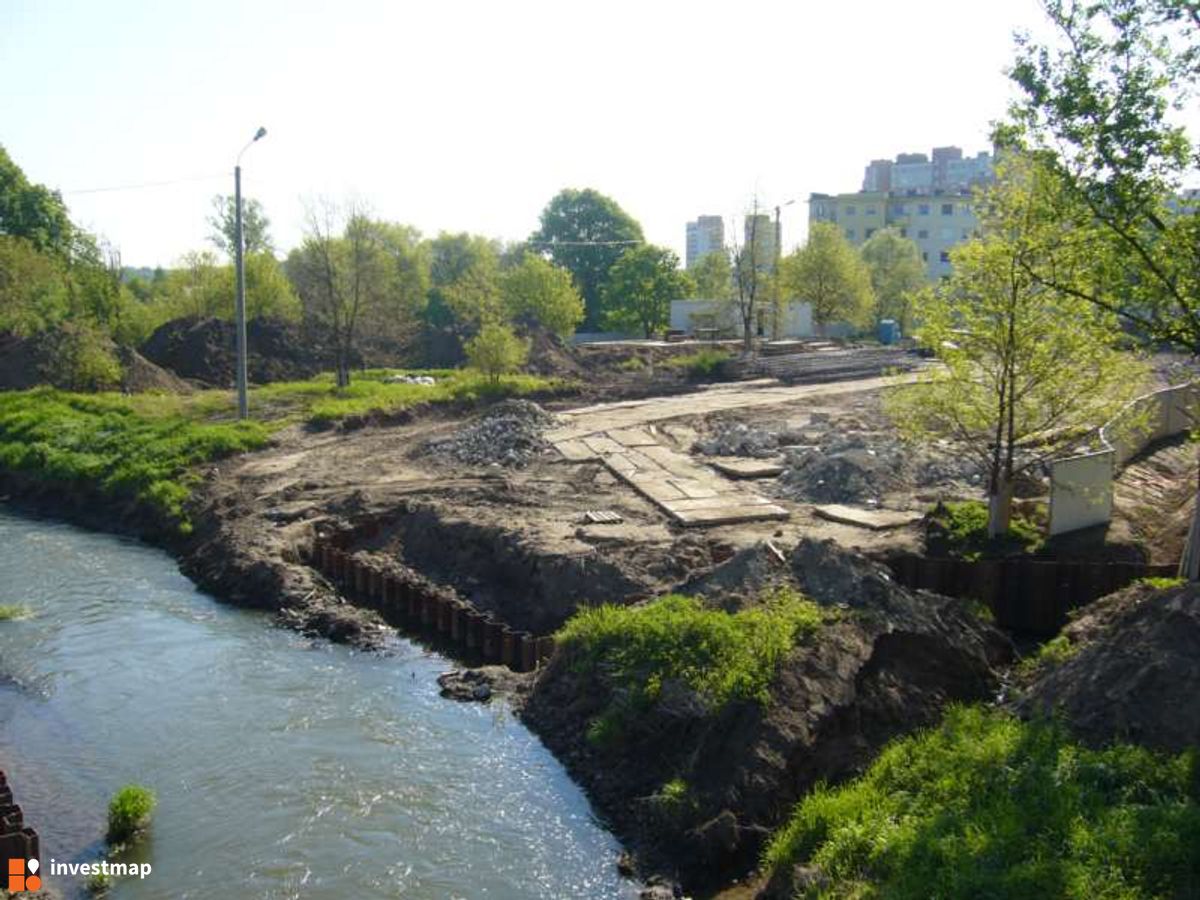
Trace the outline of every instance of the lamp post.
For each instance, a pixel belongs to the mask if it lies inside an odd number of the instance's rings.
[[[241,187],[241,175],[240,160],[245,151],[254,143],[266,135],[266,129],[260,126],[254,136],[238,154],[235,166],[235,242],[236,298],[235,309],[236,325],[237,361],[236,379],[238,399],[238,419],[245,419],[248,415],[247,374],[247,334],[245,308],[244,244]]]
[[[778,340],[780,336],[781,325],[780,318],[779,266],[782,251],[781,244],[781,208],[795,204],[796,200],[792,199],[774,207],[775,217],[775,231],[773,273],[773,295],[772,340]]]

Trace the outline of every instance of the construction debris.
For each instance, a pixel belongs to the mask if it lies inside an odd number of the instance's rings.
[[[447,437],[431,441],[424,446],[426,455],[445,457],[456,462],[479,466],[492,465],[521,469],[543,455],[553,453],[552,446],[542,437],[545,431],[556,424],[556,419],[535,403],[523,400],[507,400],[492,407],[472,423]]]

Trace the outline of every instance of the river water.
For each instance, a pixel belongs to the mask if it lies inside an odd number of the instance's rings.
[[[618,844],[592,816],[586,799],[547,750],[501,705],[459,704],[439,697],[435,679],[447,660],[400,639],[391,655],[364,654],[274,627],[268,615],[222,605],[194,588],[165,553],[124,539],[12,514],[0,507],[0,602],[28,606],[30,617],[0,623],[0,759],[27,818],[42,837],[41,863],[97,859],[108,799],[121,785],[134,781],[155,789],[159,801],[150,832],[122,861],[150,862],[150,877],[118,880],[112,900],[155,898],[625,898],[636,890],[614,872]],[[68,879],[49,879],[69,895],[77,889]]]

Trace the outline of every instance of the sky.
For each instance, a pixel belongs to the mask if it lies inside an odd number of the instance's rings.
[[[187,1],[2,0],[0,15],[0,142],[30,179],[62,191],[74,220],[115,244],[128,266],[173,265],[184,252],[206,247],[212,195],[232,192],[234,159],[261,124],[269,133],[242,156],[244,193],[263,203],[277,248],[284,253],[303,237],[305,207],[318,199],[364,202],[377,218],[414,225],[427,235],[462,230],[514,242],[530,235],[545,204],[563,187],[592,187],[612,197],[642,224],[648,240],[684,253],[685,223],[700,214],[741,215],[756,197],[763,208],[798,200],[781,211],[785,249],[804,240],[809,193],[858,190],[868,160],[955,144],[970,154],[989,148],[990,123],[1001,117],[1014,92],[1003,70],[1012,61],[1014,30],[1046,30],[1037,0],[889,0],[767,2],[515,0],[415,2],[227,0]]]

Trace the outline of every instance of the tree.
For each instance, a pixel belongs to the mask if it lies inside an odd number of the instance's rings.
[[[612,199],[592,189],[565,189],[552,199],[541,214],[540,227],[528,240],[531,246],[549,255],[553,262],[570,271],[585,302],[584,330],[597,330],[604,320],[604,287],[608,280],[610,270],[628,247],[644,241],[641,226]]]
[[[24,238],[38,251],[55,254],[65,259],[70,257],[75,230],[68,217],[66,208],[59,194],[41,185],[32,184],[2,146],[0,146],[0,234]]]
[[[733,289],[733,271],[728,253],[724,250],[708,252],[699,258],[688,272],[695,282],[697,298],[721,301],[727,301],[731,298]]]
[[[236,204],[234,195],[217,195],[212,198],[213,210],[208,219],[211,230],[209,240],[220,250],[233,259],[236,247]],[[269,221],[259,201],[252,199],[243,199],[243,213],[242,217],[244,254],[273,254],[274,250],[269,233]]]
[[[869,270],[871,284],[875,299],[874,320],[891,319],[897,321],[906,335],[912,325],[911,306],[912,296],[927,284],[918,246],[912,241],[902,237],[896,229],[888,227],[877,231],[861,246],[861,255]]]
[[[379,224],[372,221],[356,204],[350,204],[343,212],[329,202],[309,209],[306,233],[302,246],[290,253],[287,264],[288,273],[307,311],[329,328],[334,348],[337,387],[350,385],[350,366],[356,350],[360,318],[384,303],[389,287],[390,269]],[[339,219],[344,222],[341,236],[335,233]]]
[[[1064,255],[1086,254],[1092,267],[1105,274],[1081,286],[1075,272],[1057,264],[1055,256],[1026,263],[1026,274],[1040,285],[1064,291],[1126,320],[1152,340],[1168,342],[1194,355],[1200,352],[1200,215],[1175,201],[1185,181],[1200,165],[1200,146],[1184,125],[1196,121],[1185,105],[1200,81],[1200,7],[1192,0],[1047,0],[1043,5],[1057,40],[1041,44],[1027,35],[1018,38],[1017,57],[1010,74],[1024,95],[1011,108],[1010,121],[996,132],[998,144],[1036,151],[1059,180],[1054,214],[1064,226]],[[1198,502],[1180,572],[1193,581],[1200,579],[1200,506]]]
[[[759,232],[761,218],[758,213],[759,207],[755,198],[752,214],[746,219],[745,242],[740,244],[734,237],[732,252],[733,289],[730,298],[742,326],[744,353],[750,353],[753,348],[753,339],[757,331],[758,319],[764,299],[771,297],[771,273],[775,267],[775,260],[770,256],[773,242]]]
[[[54,326],[68,315],[69,306],[67,279],[61,262],[48,254],[40,253],[28,239],[9,235],[0,235],[0,332],[12,332],[24,337]]]
[[[526,252],[518,264],[501,275],[501,292],[505,314],[511,320],[527,326],[539,325],[564,338],[570,335],[585,316],[583,300],[571,277],[570,273],[534,254]]]
[[[509,326],[495,321],[483,323],[478,334],[464,344],[468,363],[471,367],[488,376],[493,384],[497,383],[501,375],[514,371],[524,364],[528,357],[529,343],[517,337]]]
[[[608,325],[619,329],[640,327],[647,338],[670,323],[670,302],[687,297],[694,288],[691,278],[680,269],[677,255],[671,250],[651,245],[642,245],[627,249],[612,267],[604,293]]]
[[[872,313],[874,302],[870,274],[860,255],[846,240],[837,226],[831,223],[815,222],[810,224],[808,239],[804,246],[783,260],[781,267],[781,280],[785,291],[811,304],[813,319],[822,333],[827,325],[836,321],[845,321],[860,327],[867,325]]]
[[[493,289],[499,266],[497,244],[489,239],[463,232],[455,234],[444,232],[428,243],[429,277],[428,299],[425,310],[425,318],[430,325],[443,328],[455,324],[456,316],[465,314],[469,323],[478,324],[480,314],[472,312],[472,304],[490,306],[498,315],[498,293]]]
[[[981,199],[981,236],[953,250],[953,276],[938,289],[920,295],[918,339],[944,363],[921,383],[896,390],[887,402],[893,419],[912,437],[951,437],[984,466],[989,504],[989,537],[1007,533],[1011,514],[1012,486],[1017,475],[1061,454],[1091,428],[1102,425],[1136,393],[1146,374],[1139,360],[1114,348],[1121,336],[1116,316],[1080,298],[1077,292],[1047,288],[1027,273],[1048,253],[1060,254],[1059,223],[1052,215],[1053,190],[1036,169],[1004,167],[1001,183]],[[1076,265],[1077,285],[1084,288],[1095,275],[1086,266]]]

